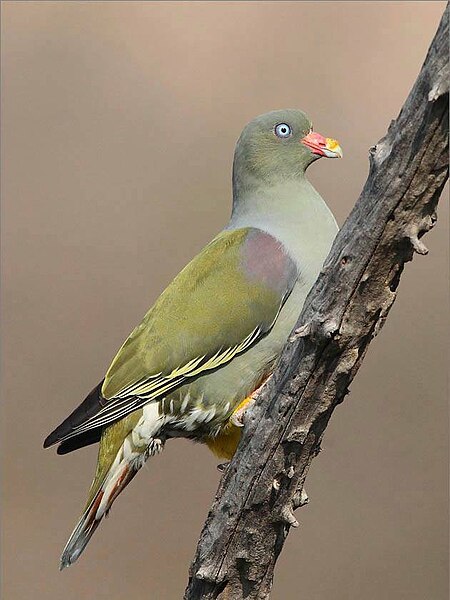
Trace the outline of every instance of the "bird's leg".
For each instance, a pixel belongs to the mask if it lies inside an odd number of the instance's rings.
[[[262,389],[267,382],[272,376],[272,374],[266,378],[258,388],[249,396],[244,399],[237,407],[232,414],[230,418],[230,422],[234,425],[238,427],[244,427],[244,418],[246,413],[250,407],[254,405],[257,400]]]

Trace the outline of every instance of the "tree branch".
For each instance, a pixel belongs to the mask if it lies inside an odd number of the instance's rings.
[[[421,71],[397,119],[392,122],[386,135],[370,152],[370,172],[359,199],[338,235],[316,283],[307,298],[295,330],[286,345],[273,376],[263,388],[257,404],[247,417],[243,437],[236,454],[223,476],[214,502],[202,532],[191,568],[185,600],[215,599],[228,600],[269,598],[274,567],[290,528],[299,525],[293,511],[308,501],[303,487],[312,459],[319,453],[322,436],[334,409],[344,398],[371,341],[380,330],[396,297],[396,291],[404,265],[415,253],[426,254],[427,250],[420,237],[435,225],[437,202],[448,176],[448,5]]]

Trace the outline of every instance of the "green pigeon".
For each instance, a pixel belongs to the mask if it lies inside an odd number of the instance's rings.
[[[338,230],[335,219],[324,201],[305,176],[306,168],[320,157],[343,157],[338,142],[314,132],[309,118],[301,110],[287,109],[260,115],[245,126],[236,145],[233,167],[233,201],[231,217],[227,225],[170,283],[118,351],[102,381],[87,397],[45,440],[44,448],[59,442],[58,453],[62,454],[99,441],[98,463],[84,511],[62,554],[61,569],[76,561],[113,502],[151,455],[161,451],[167,439],[182,437],[205,443],[219,457],[230,459],[236,450],[241,434],[242,416],[258,389],[268,377],[300,313],[304,301],[320,270]]]

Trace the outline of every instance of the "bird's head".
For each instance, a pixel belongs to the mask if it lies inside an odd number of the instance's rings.
[[[294,108],[274,111],[258,116],[245,126],[237,143],[235,152],[233,169],[235,184],[245,184],[245,180],[273,181],[279,179],[289,179],[302,176],[309,165],[320,157],[335,158],[342,158],[342,151],[337,141],[313,131],[312,123],[306,114]]]

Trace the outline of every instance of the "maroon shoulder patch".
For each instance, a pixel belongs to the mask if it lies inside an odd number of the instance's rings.
[[[288,290],[292,288],[298,276],[298,271],[294,262],[290,257],[281,242],[269,234],[259,229],[252,228],[249,232],[242,246],[242,267],[245,274],[249,280],[267,285],[270,288],[282,295]]]

